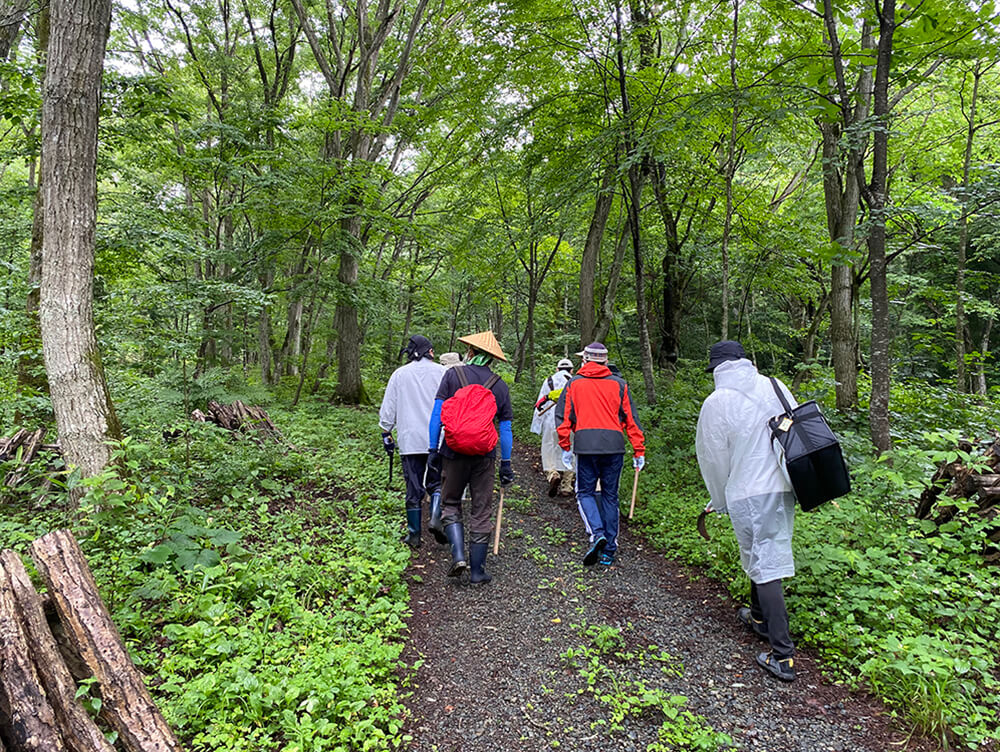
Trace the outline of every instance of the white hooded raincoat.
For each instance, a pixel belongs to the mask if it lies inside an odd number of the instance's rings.
[[[556,401],[547,401],[542,405],[541,412],[535,409],[530,429],[532,433],[541,434],[542,440],[541,454],[543,471],[548,472],[557,471],[561,472],[566,470],[562,458],[563,454],[558,442],[555,415]],[[568,371],[560,370],[543,381],[536,401],[541,399],[551,391],[563,389],[572,377]]]
[[[768,419],[784,411],[768,378],[758,373],[753,363],[746,359],[722,362],[713,372],[716,388],[703,403],[697,424],[696,447],[700,469],[711,497],[711,509],[729,514],[739,546],[742,566],[751,580],[758,584],[794,576],[792,541],[795,496],[772,448],[767,423]],[[793,408],[797,404],[785,386],[778,382]]]

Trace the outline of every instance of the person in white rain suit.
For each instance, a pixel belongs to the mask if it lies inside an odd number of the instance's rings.
[[[558,493],[567,497],[573,493],[574,473],[563,464],[563,452],[559,444],[555,416],[555,408],[562,390],[572,377],[573,364],[571,360],[564,358],[557,362],[557,371],[543,381],[536,401],[530,431],[542,437],[541,450],[542,467],[549,485],[548,494],[552,498]]]
[[[750,608],[742,608],[738,615],[741,622],[760,637],[769,641],[771,650],[757,656],[757,663],[781,680],[794,680],[794,646],[791,640],[781,581],[794,575],[792,540],[795,497],[791,485],[779,463],[771,444],[767,421],[784,410],[767,377],[758,373],[739,342],[727,340],[712,345],[708,369],[714,375],[715,389],[703,402],[697,425],[696,446],[699,467],[711,498],[706,512],[728,513],[738,542],[742,566],[751,581]],[[780,387],[791,405],[797,404],[787,388],[779,381]]]

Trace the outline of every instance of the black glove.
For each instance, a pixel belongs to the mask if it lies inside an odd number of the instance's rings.
[[[440,477],[442,470],[442,456],[438,450],[433,448],[428,450],[427,466]]]
[[[382,431],[382,441],[386,452],[391,458],[395,451],[395,444],[390,431]]]
[[[499,472],[499,477],[501,486],[506,487],[513,483],[514,479],[514,473],[511,464],[511,460],[501,460]]]

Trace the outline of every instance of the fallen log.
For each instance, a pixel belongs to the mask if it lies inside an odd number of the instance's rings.
[[[27,467],[34,459],[41,447],[45,432],[45,428],[39,428],[27,436],[23,444],[24,449],[17,467],[6,476],[5,483],[8,487],[15,487],[19,484],[23,477]]]
[[[191,419],[200,422],[210,422],[228,430],[245,432],[252,431],[262,432],[274,439],[280,438],[280,433],[266,411],[261,406],[249,406],[238,400],[229,405],[225,405],[213,400],[207,403],[205,412],[195,409],[190,415]]]
[[[12,588],[4,575],[0,580],[0,720],[15,750],[27,752],[61,752],[67,749],[57,726],[55,714],[48,700],[30,653],[29,642],[19,616]]]
[[[28,430],[21,428],[11,438],[0,441],[0,461],[8,459],[25,440],[29,434]]]
[[[1000,541],[1000,522],[996,519],[1000,507],[1000,436],[977,445],[965,440],[960,441],[957,450],[972,459],[967,463],[961,458],[941,464],[932,476],[930,484],[922,493],[916,504],[915,513],[918,518],[933,520],[938,526],[973,515],[991,522],[986,538],[993,543]],[[1000,561],[1000,552],[988,544],[983,552],[987,561]],[[964,505],[964,511],[952,500],[968,500],[974,502],[972,506]]]
[[[0,555],[0,586],[11,591],[14,607],[21,620],[34,664],[46,696],[54,714],[55,721],[67,748],[73,752],[114,752],[114,749],[77,699],[76,694],[76,683],[65,663],[45,617],[42,601],[32,584],[20,556],[12,550],[5,550]]]
[[[49,533],[31,543],[31,555],[46,584],[69,641],[100,685],[102,699],[101,718],[119,734],[119,738],[129,752],[164,752],[182,749],[154,703],[139,672],[130,658],[118,631],[99,594],[90,569],[76,541],[67,530]]]

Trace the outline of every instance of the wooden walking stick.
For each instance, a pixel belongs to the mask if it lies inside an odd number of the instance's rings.
[[[628,518],[630,521],[633,517],[634,510],[637,493],[638,481],[639,479],[640,469],[636,467],[633,488],[630,507]]]
[[[504,488],[501,484],[498,508],[494,534],[493,549],[493,555],[498,555],[500,536],[500,532],[502,519],[504,500]]]

